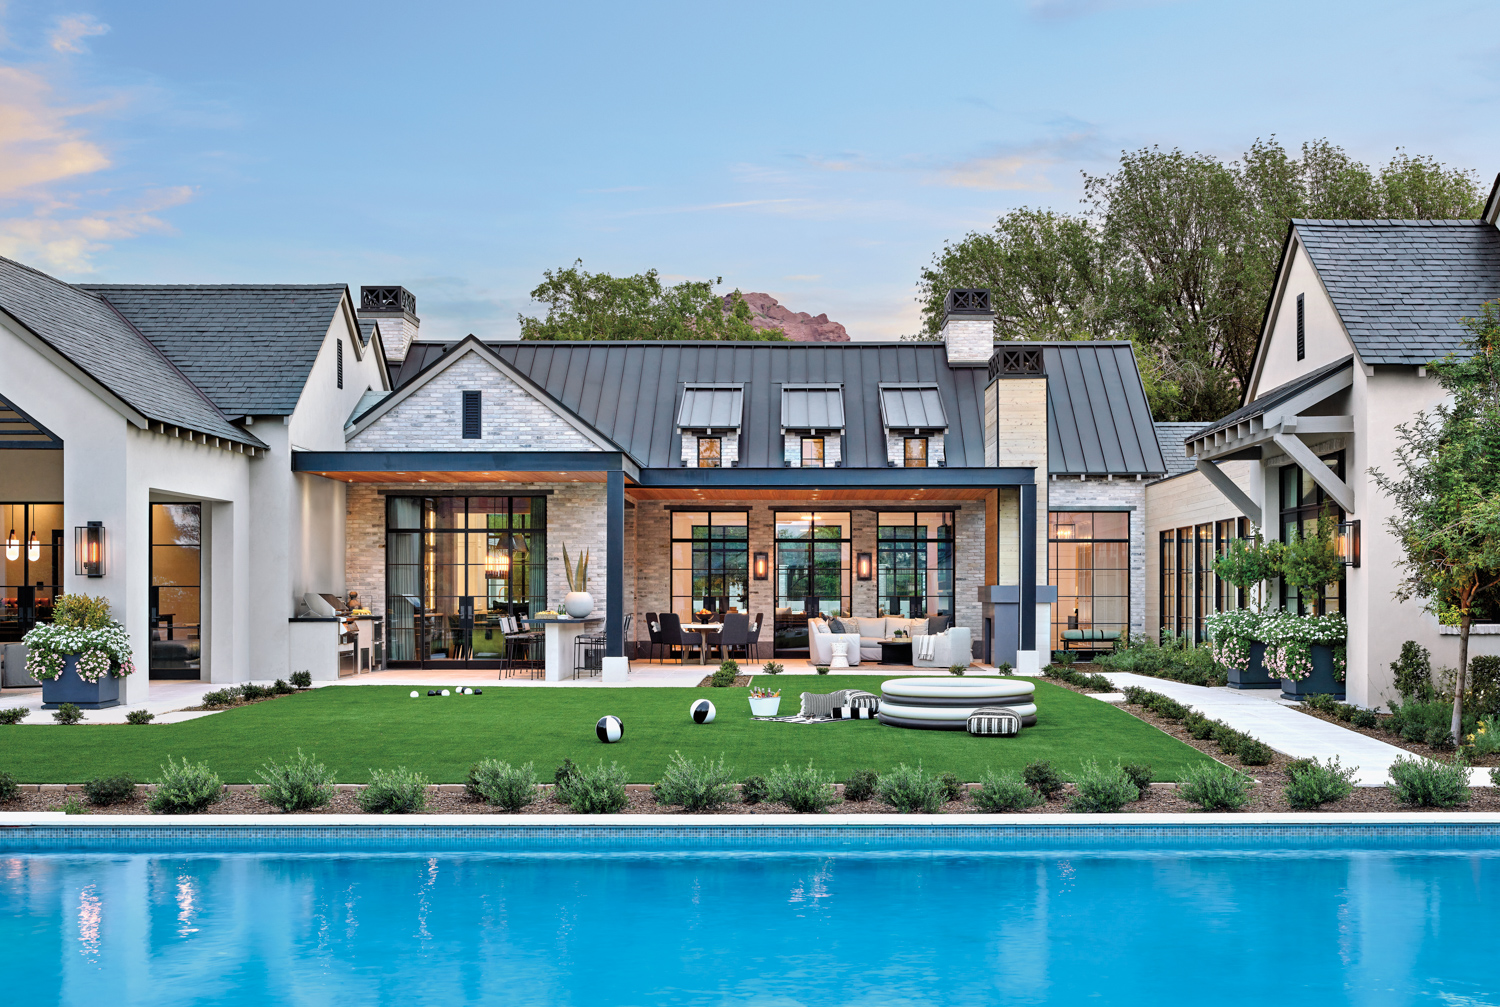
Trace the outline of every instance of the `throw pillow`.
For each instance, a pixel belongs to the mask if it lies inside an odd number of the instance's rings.
[[[835,705],[841,705],[843,698],[843,693],[824,694],[802,693],[800,715],[807,718],[826,719],[830,718]]]
[[[849,631],[846,630],[844,622],[839,618],[836,617],[829,620],[828,624],[830,631],[834,634],[844,634]]]
[[[945,616],[933,616],[928,618],[927,623],[927,635],[937,635],[943,632],[948,628],[949,622],[949,617]]]

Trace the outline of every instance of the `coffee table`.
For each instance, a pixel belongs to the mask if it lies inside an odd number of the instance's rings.
[[[882,665],[911,665],[913,661],[912,641],[909,637],[905,639],[888,639],[880,641]]]

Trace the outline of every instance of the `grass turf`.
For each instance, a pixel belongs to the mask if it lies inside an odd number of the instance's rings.
[[[1105,702],[1037,681],[1038,724],[1012,739],[974,738],[963,732],[900,729],[869,720],[803,726],[751,721],[746,689],[672,688],[570,689],[490,687],[482,695],[409,698],[410,687],[363,686],[319,689],[172,725],[0,726],[0,769],[23,782],[69,783],[125,772],[145,782],[156,778],[168,756],[206,762],[227,783],[257,783],[256,771],[269,759],[280,761],[300,748],[328,765],[342,782],[366,782],[370,770],[403,766],[424,773],[431,782],[463,782],[472,762],[489,756],[520,764],[531,760],[545,780],[565,757],[578,762],[619,761],[633,782],[656,782],[675,750],[690,758],[725,756],[737,777],[763,773],[782,764],[812,762],[841,780],[857,769],[888,770],[903,762],[975,781],[989,768],[1018,770],[1034,759],[1049,759],[1066,773],[1088,758],[1150,764],[1158,781],[1172,781],[1208,757]],[[795,713],[800,692],[860,688],[879,694],[879,684],[891,675],[782,679],[782,714]],[[594,736],[595,721],[607,713],[622,718],[623,742],[606,747]],[[710,725],[694,725],[688,715],[691,700],[703,696],[715,702],[718,718]]]

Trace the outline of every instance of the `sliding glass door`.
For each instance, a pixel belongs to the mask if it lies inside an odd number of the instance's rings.
[[[775,649],[778,656],[804,656],[808,653],[807,619],[850,613],[851,606],[851,520],[849,512],[777,512],[776,517],[776,630]]]
[[[504,638],[498,623],[503,616],[527,616],[546,608],[545,497],[392,497],[387,502],[387,628],[391,663],[450,666],[454,664],[491,665],[503,659]]]

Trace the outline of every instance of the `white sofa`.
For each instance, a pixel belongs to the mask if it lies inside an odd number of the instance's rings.
[[[967,627],[953,627],[938,635],[932,658],[928,660],[917,658],[914,651],[914,666],[921,667],[948,668],[955,664],[968,666],[972,659],[972,631]]]
[[[860,660],[878,663],[882,657],[881,640],[890,640],[898,629],[912,636],[926,634],[929,623],[927,618],[908,619],[900,617],[846,617],[840,620],[850,632],[842,635],[854,639],[848,656],[851,667]],[[949,640],[946,634],[940,637],[936,656],[942,660],[920,662],[919,667],[949,667],[960,658],[949,659],[949,655],[969,655],[972,641],[970,629],[962,627],[960,636]],[[809,646],[814,664],[827,664],[831,659],[831,641],[839,635],[830,633],[824,620],[808,620]],[[968,659],[964,656],[961,663],[968,664]]]
[[[833,634],[827,630],[826,624],[817,625],[821,620],[809,620],[808,627],[810,656],[814,665],[830,665],[832,660],[832,644],[834,640],[844,640],[849,643],[847,658],[848,663],[851,667],[859,664],[862,654],[861,640],[858,634]],[[877,645],[875,658],[879,660],[879,649]]]

